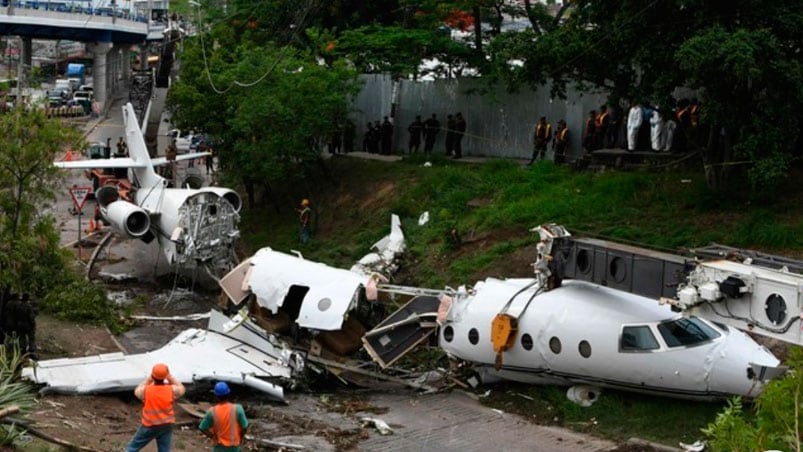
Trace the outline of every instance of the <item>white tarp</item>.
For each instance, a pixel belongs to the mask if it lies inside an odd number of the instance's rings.
[[[251,258],[252,264],[248,285],[257,298],[257,303],[275,314],[282,305],[292,285],[309,288],[304,297],[297,322],[302,327],[321,330],[339,330],[348,311],[356,305],[358,289],[362,286],[366,278],[346,270],[334,268],[298,257],[263,248]]]
[[[280,377],[288,379],[292,377],[291,352],[270,342],[266,333],[253,323],[247,322],[227,334],[222,334],[219,329],[228,319],[216,310],[210,313],[209,331],[194,328],[185,330],[163,347],[147,353],[127,355],[120,353],[114,353],[83,357],[45,360],[23,369],[22,376],[36,383],[47,385],[47,390],[63,393],[80,394],[133,390],[148,374],[155,363],[163,362],[168,365],[172,374],[185,384],[203,380],[221,380],[250,386],[266,392],[276,398],[283,399],[283,387],[254,378]]]

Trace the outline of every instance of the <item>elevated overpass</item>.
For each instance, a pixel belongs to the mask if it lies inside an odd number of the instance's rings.
[[[145,43],[153,27],[149,23],[148,18],[106,8],[83,7],[74,5],[65,8],[65,2],[2,0],[0,4],[0,35],[18,35],[22,38],[21,59],[23,70],[30,70],[32,61],[32,39],[68,40],[84,42],[93,59],[93,86],[95,98],[105,108],[108,94],[125,84],[131,71],[128,53],[132,45]]]

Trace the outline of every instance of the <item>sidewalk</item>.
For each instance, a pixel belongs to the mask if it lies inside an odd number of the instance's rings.
[[[436,156],[446,158],[450,161],[458,163],[479,164],[492,160],[501,159],[512,160],[522,165],[526,165],[530,159],[495,157],[465,156],[459,159],[453,159],[441,154],[426,154],[422,153],[398,155],[394,154],[388,155],[371,153],[359,151],[343,153],[335,155],[362,159],[389,162],[396,162],[401,161],[404,157],[415,156],[425,156],[429,155],[434,157]],[[333,158],[333,155],[325,151],[322,154],[325,159]]]

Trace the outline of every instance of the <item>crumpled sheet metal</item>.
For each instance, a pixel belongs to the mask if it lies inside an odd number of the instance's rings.
[[[363,256],[356,264],[352,266],[351,271],[359,274],[368,276],[375,272],[386,275],[396,270],[396,259],[405,249],[405,241],[399,218],[395,213],[391,217],[391,233],[378,241],[370,248],[374,251]]]
[[[184,383],[191,383],[202,380],[220,380],[252,386],[250,379],[257,377],[264,378],[272,377],[291,378],[293,373],[290,364],[291,352],[270,342],[265,332],[249,322],[226,335],[216,331],[228,318],[216,311],[212,311],[208,330],[193,328],[185,330],[163,347],[147,353],[126,355],[122,353],[111,353],[85,357],[44,360],[22,370],[22,377],[46,386],[45,391],[73,394],[84,394],[133,390],[148,374],[155,363],[162,362],[166,363],[175,377]],[[258,388],[283,401],[283,387],[264,381]]]
[[[328,331],[340,329],[346,315],[356,304],[358,291],[365,281],[365,277],[343,269],[339,269],[298,257],[275,251],[269,248],[262,248],[252,258],[251,278],[246,282],[257,298],[257,303],[275,314],[282,305],[291,286],[303,286],[309,289],[304,297],[297,322],[301,327]]]

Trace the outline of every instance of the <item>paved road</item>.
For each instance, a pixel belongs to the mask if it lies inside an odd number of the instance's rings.
[[[360,449],[368,451],[440,451],[445,452],[490,451],[555,452],[578,451],[605,451],[616,447],[615,443],[555,427],[536,425],[517,415],[494,410],[483,405],[458,390],[449,393],[415,397],[410,395],[390,393],[371,397],[372,404],[379,407],[384,406],[390,408],[389,412],[379,417],[396,429],[394,435],[384,436],[375,435],[360,444]]]

